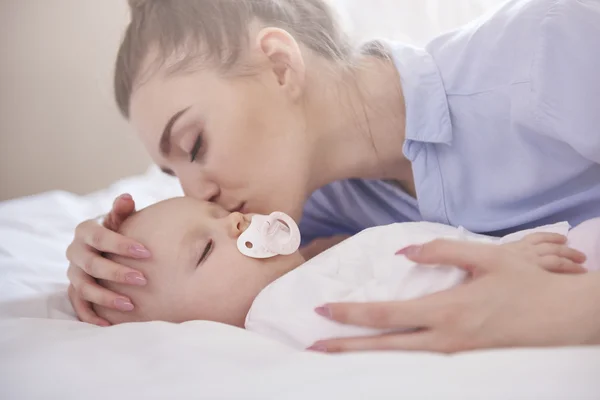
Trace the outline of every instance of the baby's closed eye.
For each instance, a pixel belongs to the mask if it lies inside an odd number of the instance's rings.
[[[214,247],[214,242],[212,239],[208,239],[205,245],[197,264],[197,266],[199,266],[207,260],[211,253]]]

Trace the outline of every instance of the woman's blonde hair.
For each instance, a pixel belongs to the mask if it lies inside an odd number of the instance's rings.
[[[170,71],[180,70],[191,65],[209,65],[225,72],[235,66],[244,50],[248,47],[250,24],[256,21],[263,25],[285,29],[300,43],[318,55],[335,62],[350,61],[351,49],[326,0],[129,0],[131,11],[131,21],[127,29],[117,57],[114,83],[116,100],[122,114],[128,118],[130,98],[135,85],[142,75],[142,67],[150,51],[156,52],[158,62],[162,64],[175,57],[177,62],[169,66]]]

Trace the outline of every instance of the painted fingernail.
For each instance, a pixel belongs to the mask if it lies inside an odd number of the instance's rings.
[[[332,316],[332,314],[330,308],[327,306],[322,306],[315,308],[315,310],[314,310],[317,314],[326,318],[331,318]]]
[[[144,246],[140,245],[132,245],[129,249],[131,254],[136,257],[145,258],[150,257],[150,253]]]
[[[127,194],[122,194],[124,195],[121,195],[116,198],[115,199],[113,203],[113,207],[121,200],[131,200],[132,198],[131,196]]]
[[[145,277],[140,273],[134,272],[130,272],[125,275],[125,278],[126,282],[135,285],[139,286],[143,286],[147,284],[147,281]]]
[[[399,250],[394,254],[396,255],[413,256],[418,255],[421,251],[423,247],[424,246],[418,245],[412,245],[414,246],[409,246]]]
[[[305,350],[320,352],[326,353],[327,352],[327,348],[325,345],[321,344],[315,344],[310,347],[309,347]]]
[[[134,308],[133,304],[128,300],[126,299],[119,298],[114,301],[114,303],[115,307],[121,311],[132,311]]]

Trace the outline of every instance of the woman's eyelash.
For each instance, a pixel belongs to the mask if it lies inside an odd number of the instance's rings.
[[[212,249],[214,244],[212,239],[210,239],[207,244],[199,260],[197,265],[199,265],[207,258],[210,253]]]
[[[199,152],[202,147],[203,142],[201,133],[199,134],[194,143],[194,145],[191,151],[190,152],[190,162],[194,162],[197,158]]]

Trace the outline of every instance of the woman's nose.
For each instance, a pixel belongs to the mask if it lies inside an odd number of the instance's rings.
[[[182,177],[181,182],[184,194],[191,197],[201,200],[213,202],[216,202],[220,194],[220,189],[218,185],[213,182],[206,180],[193,180],[190,182],[186,182]]]
[[[250,219],[243,214],[238,212],[233,212],[227,217],[228,233],[230,237],[236,239],[249,227],[250,223]]]

